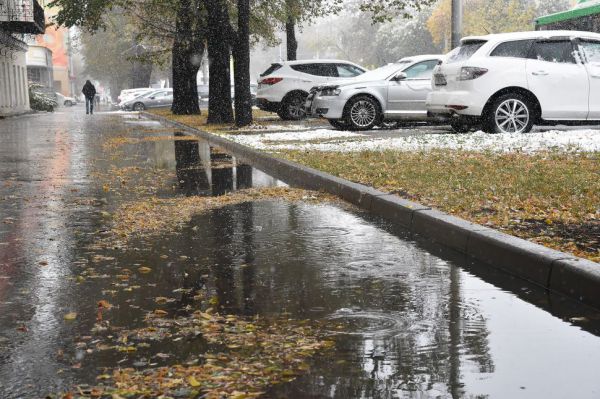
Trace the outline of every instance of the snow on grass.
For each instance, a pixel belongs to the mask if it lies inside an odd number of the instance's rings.
[[[240,135],[229,137],[230,140],[255,148],[265,150],[291,147],[292,148],[297,148],[297,146],[303,146],[308,144],[302,144],[302,142],[336,139],[346,139],[368,137],[364,135],[345,131],[340,131],[328,129],[317,129],[310,131],[291,131],[276,133],[269,133],[257,135]],[[288,143],[284,145],[272,144],[274,142]],[[296,144],[291,144],[288,142],[293,142]]]
[[[287,131],[303,131],[310,130],[311,127],[304,125],[288,125],[266,124],[265,125],[259,124],[254,124],[256,125],[247,126],[241,129],[243,131],[276,131],[280,132]]]
[[[329,152],[349,152],[393,150],[404,151],[426,151],[436,149],[450,149],[472,151],[517,152],[532,153],[551,150],[558,151],[593,152],[600,151],[600,130],[591,129],[571,130],[564,131],[554,130],[524,134],[488,134],[481,131],[469,134],[422,134],[393,138],[368,138],[368,136],[354,133],[325,129],[319,129],[314,131],[299,133],[282,133],[253,136],[239,136],[234,139],[243,144],[265,150],[307,150]],[[334,142],[318,142],[318,140],[339,139]]]

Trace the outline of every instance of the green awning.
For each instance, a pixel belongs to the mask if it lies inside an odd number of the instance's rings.
[[[587,7],[575,8],[574,9],[545,16],[536,19],[536,25],[547,25],[579,18],[593,15],[600,14],[600,3],[595,5],[591,5]]]

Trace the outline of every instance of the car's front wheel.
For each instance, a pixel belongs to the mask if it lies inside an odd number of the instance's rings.
[[[488,111],[483,116],[483,127],[486,132],[491,133],[527,133],[532,129],[535,118],[534,108],[528,98],[518,93],[510,93],[496,98],[492,103]]]
[[[72,101],[68,100],[67,99],[64,103],[65,106],[69,107],[73,106],[73,105]]]
[[[140,102],[133,104],[133,110],[136,111],[144,111],[146,108],[144,104]]]
[[[287,96],[282,103],[281,108],[278,113],[281,119],[294,121],[304,119],[306,115],[304,108],[304,104],[306,96],[301,93],[297,92]]]
[[[352,130],[368,130],[379,124],[381,119],[379,105],[374,99],[368,96],[359,96],[350,100],[346,107],[345,118],[349,128]]]

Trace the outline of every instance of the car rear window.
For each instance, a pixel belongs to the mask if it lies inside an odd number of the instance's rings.
[[[484,45],[488,41],[482,40],[475,40],[471,41],[467,41],[462,43],[460,47],[458,47],[451,52],[447,57],[446,63],[451,63],[463,61],[467,60]]]
[[[519,40],[515,41],[511,41],[502,43],[497,46],[492,52],[489,56],[496,57],[506,57],[523,58],[527,58],[529,54],[530,48],[534,41],[532,40]]]
[[[274,63],[264,72],[260,75],[261,77],[270,75],[271,74],[276,71],[282,67],[282,65],[277,63]]]
[[[316,63],[312,64],[303,64],[291,65],[291,68],[296,71],[316,76],[333,77],[337,77],[338,75],[336,67],[332,64],[322,63]]]

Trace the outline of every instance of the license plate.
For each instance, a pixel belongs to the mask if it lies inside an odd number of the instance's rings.
[[[434,82],[436,86],[443,86],[447,85],[447,82],[445,76],[442,74],[435,74],[434,77]]]

